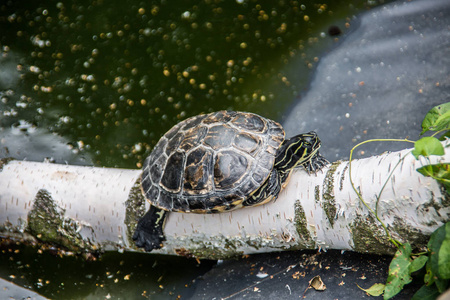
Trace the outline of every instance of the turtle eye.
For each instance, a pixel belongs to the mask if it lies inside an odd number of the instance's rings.
[[[312,144],[313,142],[313,140],[311,136],[306,136],[301,140],[303,140],[303,144],[306,146],[308,146]]]

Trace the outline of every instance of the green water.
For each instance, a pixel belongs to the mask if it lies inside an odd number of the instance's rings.
[[[11,153],[2,141],[2,130],[13,128],[32,136],[39,129],[40,134],[62,137],[75,155],[85,157],[87,164],[110,167],[138,168],[161,136],[178,121],[196,114],[224,109],[251,111],[280,121],[288,108],[308,88],[308,81],[321,56],[339,42],[339,38],[328,35],[329,26],[336,25],[344,32],[351,29],[351,19],[355,15],[380,3],[373,1],[213,1],[102,1],[12,1],[0,1],[0,134],[1,156],[13,156],[23,160],[19,151]],[[178,287],[178,291],[212,266],[210,261],[199,264],[194,260],[173,257],[163,258],[148,255],[109,253],[94,261],[86,261],[80,257],[60,257],[47,250],[39,255],[38,249],[3,246],[0,258],[1,276],[52,298],[104,299],[108,294],[114,299],[146,298],[151,295],[174,296],[164,286]],[[36,152],[44,158],[48,154],[30,144],[23,144],[28,151]]]
[[[199,113],[225,109],[252,111],[277,120],[281,119],[288,106],[306,89],[309,77],[321,54],[335,42],[327,33],[328,26],[337,25],[345,32],[346,18],[369,7],[365,1],[331,1],[327,4],[316,1],[96,1],[10,1],[0,7],[2,66],[9,79],[0,81],[2,101],[0,108],[4,111],[15,111],[15,115],[3,115],[0,126],[9,128],[19,120],[25,120],[33,125],[65,137],[78,153],[91,157],[94,165],[137,168],[162,134],[180,120]]]

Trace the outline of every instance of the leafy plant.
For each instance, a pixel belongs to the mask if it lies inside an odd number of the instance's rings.
[[[444,131],[449,131],[450,115],[450,102],[436,106],[429,111],[425,117],[422,123],[422,129],[421,136],[428,131],[437,131],[437,133]]]
[[[432,234],[427,247],[429,251],[413,255],[411,245],[407,243],[402,243],[392,238],[386,226],[378,216],[377,211],[372,210],[364,200],[352,182],[353,188],[362,202],[382,225],[389,239],[398,249],[390,264],[386,285],[378,283],[367,289],[361,289],[373,296],[383,295],[385,299],[390,299],[400,292],[404,286],[412,281],[412,274],[425,268],[424,285],[413,295],[413,300],[422,300],[435,299],[449,287],[450,281],[450,222],[443,225]],[[430,162],[430,155],[445,155],[444,148],[440,141],[450,136],[450,102],[433,107],[423,119],[421,135],[429,131],[436,131],[430,136],[424,137],[414,142],[414,148],[412,153],[418,161],[422,157]],[[441,183],[446,192],[450,194],[450,163],[444,163],[432,164],[430,163],[416,170],[423,175],[430,177]],[[365,141],[357,145],[351,150],[349,170],[351,181],[351,160],[353,152],[357,147],[365,143],[376,141],[404,141],[413,143],[409,140],[387,139]],[[376,198],[381,198],[382,189]],[[435,136],[441,134],[440,140]]]
[[[415,143],[415,147],[412,153],[418,160],[420,155],[421,155],[427,158],[431,155],[444,155],[444,149],[442,145],[436,137],[436,135],[444,132],[441,137],[440,140],[450,136],[450,102],[448,103],[442,104],[435,107],[430,110],[425,117],[422,123],[422,135],[428,131],[437,131],[431,136],[422,138]],[[436,180],[444,186],[448,193],[450,190],[450,165],[447,163],[442,163],[433,165],[429,164],[416,170],[425,176],[431,177]]]

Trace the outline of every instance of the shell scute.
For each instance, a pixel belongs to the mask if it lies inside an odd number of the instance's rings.
[[[161,155],[153,164],[149,165],[147,172],[149,175],[153,183],[159,182],[161,179],[164,169],[164,167],[167,161],[167,156],[165,155]]]
[[[178,197],[170,196],[170,201],[172,205],[172,209],[170,210],[177,211],[181,211],[183,212],[192,210],[191,209],[188,200],[184,197]]]
[[[258,116],[253,114],[244,113],[236,116],[232,121],[233,124],[237,127],[242,129],[260,133],[265,132],[266,128],[266,122],[262,118]]]
[[[205,124],[222,123],[226,123],[230,121],[236,114],[236,112],[219,111],[217,112],[206,115],[202,122]]]
[[[214,170],[214,182],[217,190],[222,190],[229,189],[237,186],[238,183],[243,180],[246,174],[250,170],[251,164],[246,157],[234,151],[226,150],[228,151],[222,151],[217,154],[215,159]]]
[[[228,147],[233,141],[236,134],[236,130],[226,125],[219,125],[210,127],[206,136],[203,143],[208,146],[215,150],[217,150]]]
[[[179,171],[184,169],[184,165],[185,157],[184,153],[180,152],[175,152],[169,157],[165,166],[164,167],[164,171],[162,177],[160,181],[160,185],[168,191],[173,193],[177,193],[181,191],[181,183],[183,178],[183,174]]]
[[[169,140],[168,141],[165,152],[167,156],[170,156],[172,152],[171,149],[177,149],[184,138],[184,133],[180,132],[179,132],[176,134]]]
[[[158,143],[157,147],[154,148],[150,156],[147,157],[144,163],[144,166],[150,166],[154,164],[156,160],[158,160],[165,151],[168,140],[165,138],[161,138],[161,139]]]
[[[198,198],[189,198],[188,201],[189,209],[192,211],[197,211],[202,212],[200,211],[205,211],[207,207],[206,205],[206,201],[204,199]]]
[[[160,190],[154,185],[150,187],[147,191],[147,195],[153,199],[159,199]]]
[[[169,140],[173,138],[173,136],[175,136],[178,132],[179,134],[180,128],[180,124],[178,124],[176,125],[169,130],[164,136],[165,139]]]
[[[280,134],[276,134],[278,135],[270,135],[270,138],[268,140],[268,145],[269,145],[273,148],[278,149],[280,145],[284,140],[284,135],[281,139]]]
[[[246,133],[239,133],[234,137],[233,146],[238,149],[253,156],[253,157],[257,155],[261,149],[261,146],[262,142],[260,137],[255,135],[253,135]]]
[[[206,206],[206,210],[209,212],[216,212],[220,211],[215,208],[219,207],[223,207],[221,211],[226,210],[228,209],[230,205],[229,204],[225,198],[219,197],[210,197],[206,203],[205,201]]]
[[[150,176],[147,172],[145,177],[144,175],[141,179],[141,189],[145,195],[154,196],[150,194],[150,190],[153,186],[152,182],[151,181]],[[152,198],[153,200],[153,197]]]
[[[253,173],[251,174],[252,178],[256,181],[258,185],[262,185],[267,178],[267,174],[268,170],[266,168],[262,168],[264,167],[258,165],[255,169]]]
[[[212,169],[213,161],[213,151],[208,149],[202,148],[198,148],[189,153],[186,160],[185,174],[184,181],[184,193],[188,195],[200,195],[209,193],[213,190],[214,186],[212,175],[210,171],[208,171]]]
[[[185,120],[188,122],[185,122],[181,128],[181,130],[188,130],[195,127],[201,123],[207,116],[208,115],[198,115],[200,116],[196,116],[188,120]]]
[[[181,142],[179,146],[179,148],[185,151],[188,151],[193,148],[200,144],[201,142],[205,137],[208,132],[207,128],[203,126],[198,126],[195,130],[191,129],[185,132],[184,138]],[[173,149],[175,148],[170,148]]]

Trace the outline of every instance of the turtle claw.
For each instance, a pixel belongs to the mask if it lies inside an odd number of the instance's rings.
[[[139,220],[132,238],[135,242],[135,245],[140,248],[144,248],[147,253],[155,249],[159,249],[163,247],[162,243],[165,239],[163,231],[163,227],[165,222],[166,212],[154,206],[151,206],[147,213]]]
[[[317,174],[317,171],[319,171],[328,164],[329,164],[329,161],[319,154],[318,153],[314,155],[310,160],[303,164],[303,166],[306,170],[308,174],[313,174],[311,173]]]
[[[143,230],[136,230],[132,238],[135,242],[135,245],[140,248],[144,248],[146,250],[145,251],[149,252],[153,250],[162,248],[163,244],[162,243],[165,239],[163,235],[154,232],[150,232]]]

